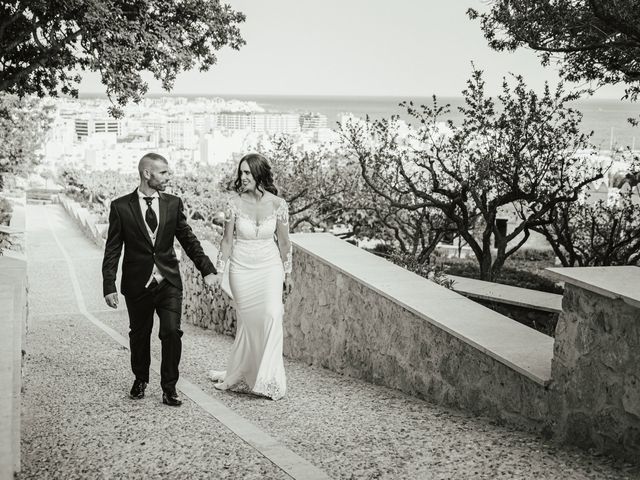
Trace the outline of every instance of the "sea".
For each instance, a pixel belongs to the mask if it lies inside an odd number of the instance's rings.
[[[406,109],[399,103],[412,101],[415,106],[423,104],[432,105],[433,97],[381,97],[313,96],[227,96],[220,96],[226,99],[253,100],[268,111],[282,111],[302,113],[307,112],[318,112],[327,116],[329,127],[335,128],[342,114],[349,113],[362,117],[368,116],[372,119],[388,118],[392,115],[397,115],[410,124],[416,120],[407,114]],[[640,118],[640,103],[636,103],[617,99],[587,99],[574,102],[570,105],[583,114],[581,126],[585,133],[594,132],[591,141],[596,147],[605,150],[620,148],[630,148],[640,150],[640,126],[632,126],[627,119],[631,117]],[[462,120],[462,115],[457,108],[463,105],[462,97],[437,97],[438,105],[450,104],[450,113],[446,118],[458,123]]]
[[[217,97],[229,100],[254,101],[269,112],[292,112],[297,113],[316,112],[326,115],[329,128],[336,128],[339,120],[343,114],[349,113],[363,118],[367,116],[372,119],[388,118],[393,115],[397,115],[409,123],[416,121],[406,113],[406,108],[399,106],[402,101],[412,101],[415,105],[432,104],[432,97],[349,96],[243,95],[161,94],[157,95],[149,94],[147,98],[174,97],[182,97],[193,100],[197,98]],[[585,133],[592,132],[591,143],[601,150],[608,150],[629,148],[640,151],[640,127],[631,125],[628,118],[640,118],[640,102],[631,102],[618,99],[583,99],[570,104],[584,115],[580,126]],[[459,123],[462,117],[457,108],[463,104],[463,97],[437,97],[440,105],[450,104],[450,113],[447,118]],[[80,95],[80,98],[95,98],[99,95]]]

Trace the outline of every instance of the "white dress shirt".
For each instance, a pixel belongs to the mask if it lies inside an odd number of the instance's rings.
[[[155,245],[157,230],[152,232],[146,221],[145,217],[148,206],[146,200],[144,199],[147,195],[145,195],[138,189],[138,194],[143,223],[145,226],[154,246]],[[152,195],[148,195],[153,198],[151,203],[151,207],[155,214],[159,225],[160,221],[159,208],[159,195],[157,191],[154,191]],[[154,262],[152,273],[144,287],[148,287],[154,277],[159,284],[164,278]]]

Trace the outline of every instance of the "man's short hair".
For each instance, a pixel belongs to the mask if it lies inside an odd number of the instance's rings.
[[[168,163],[167,159],[163,156],[159,154],[151,152],[149,152],[143,156],[141,160],[146,159],[157,161],[163,161],[163,162],[168,164]]]

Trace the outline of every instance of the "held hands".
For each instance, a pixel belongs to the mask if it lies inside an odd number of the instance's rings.
[[[222,274],[220,273],[216,274],[210,273],[204,277],[204,281],[207,286],[212,287],[216,287],[220,285],[222,281]]]
[[[116,309],[118,307],[118,303],[119,301],[117,292],[112,293],[108,294],[104,297],[107,305],[112,308]]]

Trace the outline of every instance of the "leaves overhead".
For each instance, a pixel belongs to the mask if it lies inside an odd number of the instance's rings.
[[[166,90],[171,89],[178,73],[199,66],[201,70],[206,70],[217,62],[216,52],[226,45],[237,50],[244,44],[238,26],[246,17],[216,0],[28,0],[0,1],[0,90],[21,96],[35,94],[39,96],[65,94],[77,97],[78,71],[99,71],[108,96],[114,104],[110,111],[117,115],[122,107],[130,101],[138,102],[147,91],[148,86],[141,76],[142,71],[150,71]]]
[[[543,64],[548,65],[553,59],[559,62],[561,76],[571,82],[594,82],[598,85],[613,84],[626,84],[625,98],[636,100],[640,91],[640,9],[637,0],[496,0],[491,2],[489,11],[481,13],[474,9],[468,9],[469,18],[480,20],[482,30],[491,48],[500,51],[511,51],[521,47],[528,47],[539,52]]]
[[[51,113],[36,98],[21,98],[11,95],[0,94],[0,178],[4,173],[22,175],[30,171],[32,167],[39,163],[41,155],[39,151],[51,121]]]

